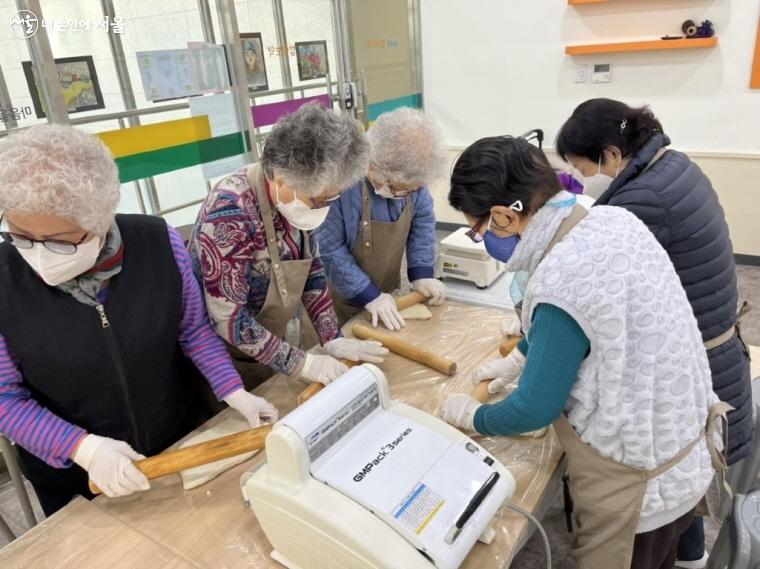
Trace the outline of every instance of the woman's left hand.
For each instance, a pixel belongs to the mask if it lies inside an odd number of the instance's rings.
[[[481,403],[470,396],[466,394],[453,394],[448,396],[443,405],[440,415],[443,420],[459,428],[474,431],[474,416]]]
[[[251,428],[255,428],[261,426],[263,422],[268,423],[272,423],[276,421],[279,415],[277,410],[273,405],[263,398],[256,396],[242,389],[238,389],[223,399],[232,408],[239,412],[248,422]]]
[[[447,293],[446,287],[440,280],[433,278],[423,278],[415,280],[411,283],[413,288],[423,294],[430,299],[429,302],[430,305],[440,305],[445,301]]]
[[[361,340],[342,338],[337,338],[323,345],[328,354],[337,359],[344,359],[352,361],[363,361],[373,363],[383,363],[383,357],[390,353],[379,341],[369,340]]]

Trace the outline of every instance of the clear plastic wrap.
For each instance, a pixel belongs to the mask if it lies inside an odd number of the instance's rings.
[[[242,473],[263,464],[266,455],[259,454],[194,490],[183,491],[179,475],[152,481],[151,491],[120,499],[97,498],[94,503],[102,511],[195,566],[219,569],[255,568],[260,569],[281,567],[269,558],[271,547],[253,513],[244,507],[239,482]],[[455,361],[459,365],[457,374],[450,377],[391,353],[380,366],[389,380],[392,397],[436,415],[446,394],[473,391],[474,387],[469,378],[470,372],[485,359],[497,357],[500,340],[500,323],[506,314],[499,310],[450,302],[438,307],[430,307],[434,318],[426,321],[408,321],[405,329],[394,334],[408,341]],[[544,438],[475,437],[511,471],[518,483],[512,502],[532,512],[542,511],[553,498],[562,452],[551,430]],[[468,569],[493,569],[507,567],[530,532],[529,521],[503,507],[493,522],[497,536],[489,546],[477,543],[462,567]],[[254,392],[278,406],[282,417],[295,407],[297,396],[309,384],[277,374]],[[227,409],[196,432],[200,432],[221,421],[233,411]],[[350,336],[351,321],[344,328],[345,335]],[[355,318],[366,323],[362,314]]]

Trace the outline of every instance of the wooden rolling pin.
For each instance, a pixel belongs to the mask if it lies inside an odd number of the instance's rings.
[[[301,405],[320,391],[326,386],[319,382],[312,383],[297,396],[297,405]],[[340,361],[348,367],[352,368],[364,362],[341,359]]]
[[[265,425],[260,427],[229,435],[180,449],[169,451],[135,462],[135,466],[149,479],[154,479],[242,454],[264,449],[266,437],[272,429],[274,425]],[[89,488],[92,493],[98,494],[102,491],[90,480]]]
[[[473,398],[482,403],[487,403],[491,397],[491,393],[487,390],[492,380],[490,379],[481,381],[476,387],[473,393]],[[512,336],[502,341],[499,347],[499,352],[502,357],[506,357],[517,345],[522,338],[522,336]]]
[[[517,345],[522,338],[522,336],[511,336],[501,342],[499,346],[499,352],[502,357],[506,357]]]
[[[352,334],[358,338],[369,340],[378,340],[389,350],[393,352],[432,368],[442,373],[450,376],[456,373],[457,365],[456,363],[418,346],[409,343],[399,338],[393,333],[375,329],[365,325],[356,323],[352,327]]]
[[[398,311],[401,311],[413,305],[424,302],[428,299],[425,295],[418,291],[414,291],[404,295],[394,297]],[[369,312],[365,311],[365,315],[368,320],[372,318]]]

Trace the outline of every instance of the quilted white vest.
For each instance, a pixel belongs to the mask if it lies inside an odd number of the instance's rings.
[[[523,303],[523,329],[528,335],[534,308],[542,302],[555,305],[572,315],[590,341],[590,351],[582,365],[564,412],[581,438],[603,455],[630,466],[652,469],[673,457],[704,430],[710,405],[719,401],[713,392],[707,356],[692,310],[669,258],[645,225],[626,209],[598,205],[541,260],[547,246],[571,208],[550,206],[566,198],[564,191],[535,214],[507,266],[508,271],[526,270],[531,273]],[[637,533],[647,532],[671,522],[695,507],[704,494],[714,474],[706,444],[703,440],[680,464],[649,483]]]

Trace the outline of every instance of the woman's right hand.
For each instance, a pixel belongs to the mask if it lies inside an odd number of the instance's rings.
[[[327,385],[348,371],[348,367],[334,357],[327,355],[318,355],[307,353],[303,367],[300,373],[301,377],[312,382],[318,382]]]
[[[489,385],[489,393],[495,394],[506,390],[509,384],[515,381],[521,374],[524,368],[526,359],[519,349],[514,349],[507,357],[491,360],[483,364],[474,370],[471,377],[471,382],[477,386],[481,381],[493,379]]]
[[[150,489],[150,484],[145,475],[136,468],[132,462],[146,458],[138,453],[126,442],[89,434],[80,443],[73,457],[74,461],[88,472],[89,477],[102,492],[109,497],[125,496],[137,491],[143,491]]]

